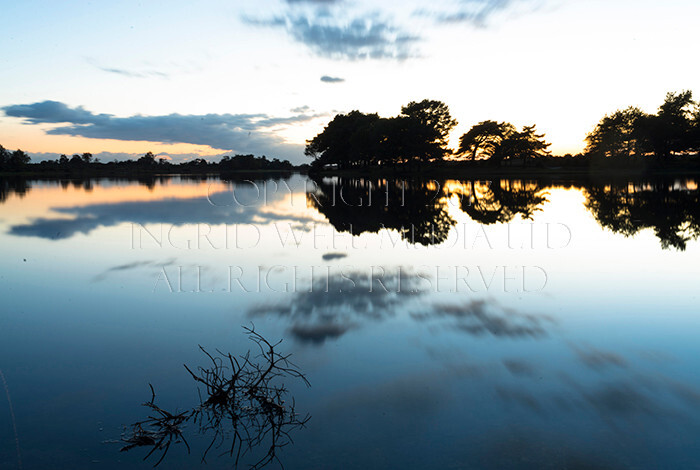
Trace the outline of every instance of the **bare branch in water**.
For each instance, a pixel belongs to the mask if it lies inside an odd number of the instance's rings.
[[[208,361],[208,366],[198,366],[194,371],[184,364],[186,371],[199,385],[200,404],[183,413],[170,413],[155,404],[156,394],[153,386],[149,384],[152,395],[151,400],[143,404],[151,413],[147,419],[135,423],[123,435],[121,441],[124,445],[121,450],[126,451],[136,447],[146,447],[151,448],[144,460],[155,454],[161,453],[155,467],[162,462],[172,444],[183,443],[190,453],[190,447],[183,434],[183,430],[188,423],[196,424],[199,434],[211,435],[211,440],[201,459],[203,463],[212,449],[227,449],[221,455],[228,455],[234,459],[234,467],[238,466],[242,457],[255,448],[261,448],[266,454],[249,468],[258,469],[274,461],[282,465],[276,451],[293,442],[289,434],[294,430],[302,427],[311,419],[308,415],[301,417],[296,413],[294,397],[286,402],[288,391],[282,382],[285,378],[301,379],[306,386],[310,385],[304,374],[289,360],[290,356],[281,354],[276,349],[282,342],[270,343],[252,327],[244,327],[245,333],[256,345],[260,353],[252,357],[250,350],[239,357],[217,350],[215,356],[200,346]]]

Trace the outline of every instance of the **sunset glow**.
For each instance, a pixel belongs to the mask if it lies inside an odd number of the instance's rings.
[[[175,162],[200,157],[216,160],[223,154],[249,153],[306,162],[302,147],[336,114],[354,109],[389,116],[397,114],[404,103],[425,98],[444,100],[459,123],[452,133],[451,144],[474,123],[487,119],[504,120],[519,126],[535,123],[557,154],[581,152],[585,137],[604,113],[634,104],[649,112],[655,111],[668,91],[700,89],[699,66],[690,59],[695,53],[695,20],[700,14],[700,3],[687,0],[629,2],[625,0],[578,2],[571,0],[463,1],[385,3],[281,0],[256,3],[209,1],[194,10],[190,2],[172,2],[165,8],[133,1],[114,4],[79,2],[70,5],[46,1],[18,2],[4,7],[5,24],[0,44],[7,65],[0,91],[0,145],[26,150],[35,161],[89,151],[104,161],[141,155],[147,151],[171,155]],[[65,106],[39,112],[36,104],[52,102]]]

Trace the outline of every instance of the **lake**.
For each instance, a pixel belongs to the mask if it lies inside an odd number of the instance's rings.
[[[0,399],[0,468],[149,469],[162,458],[158,468],[233,468],[240,446],[239,469],[271,459],[269,468],[304,469],[700,468],[700,298],[700,192],[695,178],[496,180],[488,181],[310,178],[296,174],[285,179],[147,178],[140,180],[0,180],[0,370],[5,393]],[[140,433],[133,423],[199,409],[207,399],[207,385],[194,379],[227,365],[228,354],[239,358],[248,351],[254,377],[261,350],[244,328],[253,328],[309,380],[287,375],[276,378],[284,412],[237,404],[250,417],[239,422],[187,420],[157,446],[161,430]],[[136,436],[142,445],[120,452]],[[283,413],[287,422],[268,426]]]

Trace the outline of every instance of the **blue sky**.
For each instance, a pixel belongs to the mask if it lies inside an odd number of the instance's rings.
[[[106,160],[152,152],[179,160],[235,153],[252,153],[304,162],[303,147],[337,113],[357,109],[391,117],[407,102],[427,98],[446,101],[459,124],[452,135],[452,145],[472,125],[485,119],[506,120],[518,125],[535,124],[546,134],[554,154],[581,151],[584,137],[604,114],[632,104],[654,112],[668,91],[699,90],[700,66],[697,61],[695,23],[700,16],[700,2],[688,0],[655,1],[609,0],[466,0],[382,2],[335,0],[186,1],[55,2],[27,0],[3,6],[4,23],[0,37],[0,57],[4,72],[0,81],[0,145],[27,150],[35,160],[88,151]]]

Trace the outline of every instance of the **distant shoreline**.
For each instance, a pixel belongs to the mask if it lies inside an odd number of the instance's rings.
[[[33,170],[11,171],[0,171],[0,178],[49,179],[123,178],[128,179],[172,177],[182,176],[195,177],[243,178],[248,177],[286,177],[296,174],[307,175],[311,177],[386,178],[411,178],[438,177],[446,179],[501,178],[583,177],[611,178],[628,177],[685,176],[700,176],[700,168],[655,168],[651,169],[631,168],[601,169],[589,168],[441,168],[424,168],[412,171],[397,169],[371,168],[359,169],[333,169],[310,172],[305,168],[300,169],[280,170],[257,169],[229,171],[214,171],[210,169],[199,171],[174,171],[170,172],[156,171],[125,171],[101,170],[51,171]]]
[[[88,167],[66,168],[44,168],[39,164],[30,164],[21,169],[0,171],[0,178],[50,179],[123,178],[130,179],[171,177],[176,176],[233,178],[288,177],[294,174],[304,174],[312,178],[325,177],[372,178],[411,178],[438,177],[447,179],[501,178],[593,177],[600,178],[675,176],[700,176],[700,166],[695,161],[690,164],[671,162],[666,165],[641,165],[630,167],[592,166],[500,166],[496,167],[462,162],[446,162],[408,167],[370,167],[342,169],[334,168],[310,169],[308,165],[302,165],[285,168],[218,169],[213,165],[204,167],[138,168],[117,168],[113,166],[102,168],[93,164]]]
[[[17,171],[0,171],[0,178],[5,178],[9,177],[14,178],[18,177],[27,178],[48,178],[52,179],[71,178],[133,178],[156,177],[193,176],[207,176],[220,177],[254,175],[289,175],[303,171],[296,169],[285,170],[279,169],[275,170],[271,169],[258,169],[227,171],[220,171],[209,168],[207,169],[183,171],[180,167],[171,171],[155,170],[123,171],[108,169],[103,170],[97,169],[55,170],[41,170],[25,169]]]
[[[634,168],[599,169],[595,168],[485,168],[425,168],[414,171],[407,171],[386,169],[338,170],[322,170],[310,173],[310,176],[331,177],[393,177],[438,176],[453,179],[480,177],[535,178],[541,177],[574,176],[615,177],[636,177],[674,175],[679,176],[687,175],[691,176],[700,175],[700,168],[656,168],[652,169]]]

